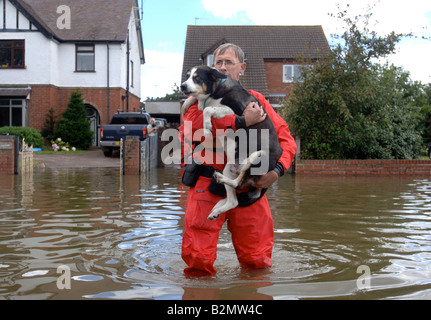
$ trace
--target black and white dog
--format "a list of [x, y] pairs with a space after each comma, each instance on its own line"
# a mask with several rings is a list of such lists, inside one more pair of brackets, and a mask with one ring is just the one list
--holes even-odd
[[[223, 137], [227, 162], [222, 175], [219, 171], [214, 173], [217, 182], [225, 185], [227, 197], [216, 204], [207, 219], [213, 220], [225, 212], [238, 206], [238, 201], [235, 189], [240, 190], [251, 185], [262, 175], [274, 169], [282, 152], [274, 126], [270, 118], [267, 115], [263, 122], [238, 130], [234, 135], [232, 131]], [[197, 100], [199, 109], [203, 110], [204, 126], [205, 135], [211, 133], [212, 129], [211, 117], [221, 119], [227, 115], [236, 114], [241, 116], [248, 105], [252, 102], [259, 103], [257, 99], [241, 86], [238, 82], [215, 69], [204, 66], [199, 66], [191, 69], [187, 74], [188, 78], [181, 86], [181, 91], [185, 94], [191, 96], [183, 105], [182, 111], [183, 115]], [[258, 189], [248, 195], [252, 198], [259, 198], [264, 190]], [[260, 169], [256, 168], [260, 159]]]

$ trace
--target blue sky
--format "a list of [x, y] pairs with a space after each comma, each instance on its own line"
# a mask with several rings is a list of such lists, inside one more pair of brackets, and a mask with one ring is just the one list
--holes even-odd
[[[337, 13], [336, 3], [340, 3], [343, 7], [349, 2], [351, 13], [358, 14], [363, 13], [366, 6], [370, 3], [376, 5], [372, 12], [376, 23], [372, 28], [383, 35], [392, 31], [399, 32], [413, 32], [419, 36], [431, 37], [431, 0], [410, 0], [408, 4], [386, 0], [347, 1], [337, 0], [231, 0], [143, 0], [143, 34], [146, 62], [142, 67], [142, 97], [158, 97], [172, 92], [172, 85], [180, 83], [186, 35], [187, 25], [322, 25], [329, 42], [331, 34], [339, 33], [343, 30], [334, 18], [329, 17], [328, 13]], [[412, 79], [427, 83], [431, 83], [431, 40], [409, 39], [401, 42], [398, 49], [398, 53], [391, 58], [391, 62], [410, 71]]]
[[143, 21], [143, 36], [146, 48], [152, 50], [183, 53], [186, 36], [187, 25], [194, 25], [195, 23], [199, 25], [235, 24], [254, 24], [253, 21], [244, 16], [244, 19], [236, 17], [226, 19], [220, 17], [216, 17], [210, 12], [205, 10], [204, 6], [201, 0], [189, 0], [185, 1], [171, 0], [144, 0], [143, 5], [144, 10]]

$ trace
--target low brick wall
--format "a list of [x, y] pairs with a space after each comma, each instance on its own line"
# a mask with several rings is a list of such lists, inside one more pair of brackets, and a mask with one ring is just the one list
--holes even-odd
[[0, 175], [13, 175], [19, 172], [16, 171], [17, 166], [17, 157], [15, 143], [15, 137], [11, 136], [0, 136]]
[[431, 160], [300, 160], [296, 162], [295, 173], [299, 175], [313, 174], [332, 175], [414, 175], [431, 176]]
[[123, 143], [124, 143], [124, 175], [133, 175], [140, 176], [140, 141], [138, 136], [127, 136]]

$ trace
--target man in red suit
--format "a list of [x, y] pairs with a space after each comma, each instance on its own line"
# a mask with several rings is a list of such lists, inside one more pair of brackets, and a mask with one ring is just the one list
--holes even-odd
[[[213, 265], [216, 258], [217, 245], [220, 231], [226, 220], [228, 224], [228, 228], [232, 235], [232, 240], [241, 268], [263, 268], [272, 266], [271, 260], [274, 236], [273, 220], [266, 196], [247, 206], [239, 206], [223, 214], [214, 221], [210, 221], [207, 217], [216, 203], [223, 198], [218, 195], [214, 194], [209, 191], [212, 176], [203, 174], [197, 180], [196, 184], [190, 188], [187, 200], [182, 248], [182, 257], [188, 266], [184, 271], [186, 275], [213, 275], [217, 272]], [[297, 147], [287, 124], [274, 110], [262, 94], [249, 90], [252, 95], [256, 97], [274, 124], [280, 145], [283, 151], [275, 169], [260, 177], [254, 186], [260, 188], [268, 188], [280, 177], [284, 175], [292, 164]], [[214, 58], [215, 68], [226, 75], [238, 81], [241, 74], [245, 72], [246, 66], [244, 53], [241, 48], [233, 44], [224, 44], [214, 51]], [[230, 128], [235, 131], [263, 121], [266, 116], [260, 106], [256, 103], [251, 103], [246, 109], [242, 116], [234, 115], [228, 115], [221, 119], [212, 119], [213, 131]], [[196, 131], [203, 128], [203, 113], [195, 102], [183, 116], [183, 122], [189, 121], [187, 126], [183, 124], [180, 128], [180, 140], [187, 144], [186, 137], [192, 137]], [[205, 160], [223, 157], [214, 144], [214, 156], [205, 155], [204, 164], [206, 168], [223, 170], [224, 164], [219, 161], [213, 161], [205, 164]], [[202, 140], [193, 142], [202, 143]]]

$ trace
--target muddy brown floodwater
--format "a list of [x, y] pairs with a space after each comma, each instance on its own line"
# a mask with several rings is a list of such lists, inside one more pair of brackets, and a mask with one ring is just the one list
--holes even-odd
[[272, 268], [255, 271], [242, 270], [238, 264], [227, 228], [221, 231], [216, 264], [217, 276], [202, 278], [188, 278], [183, 275], [184, 264], [181, 258], [181, 245], [187, 189], [180, 184], [180, 171], [178, 167], [161, 168], [144, 177], [121, 176], [114, 163], [112, 167], [68, 168], [49, 166], [35, 170], [32, 176], [21, 175], [0, 177], [0, 299], [318, 299], [431, 299], [431, 179], [408, 177], [324, 177], [286, 176], [279, 180], [267, 193], [274, 219], [275, 237]]

